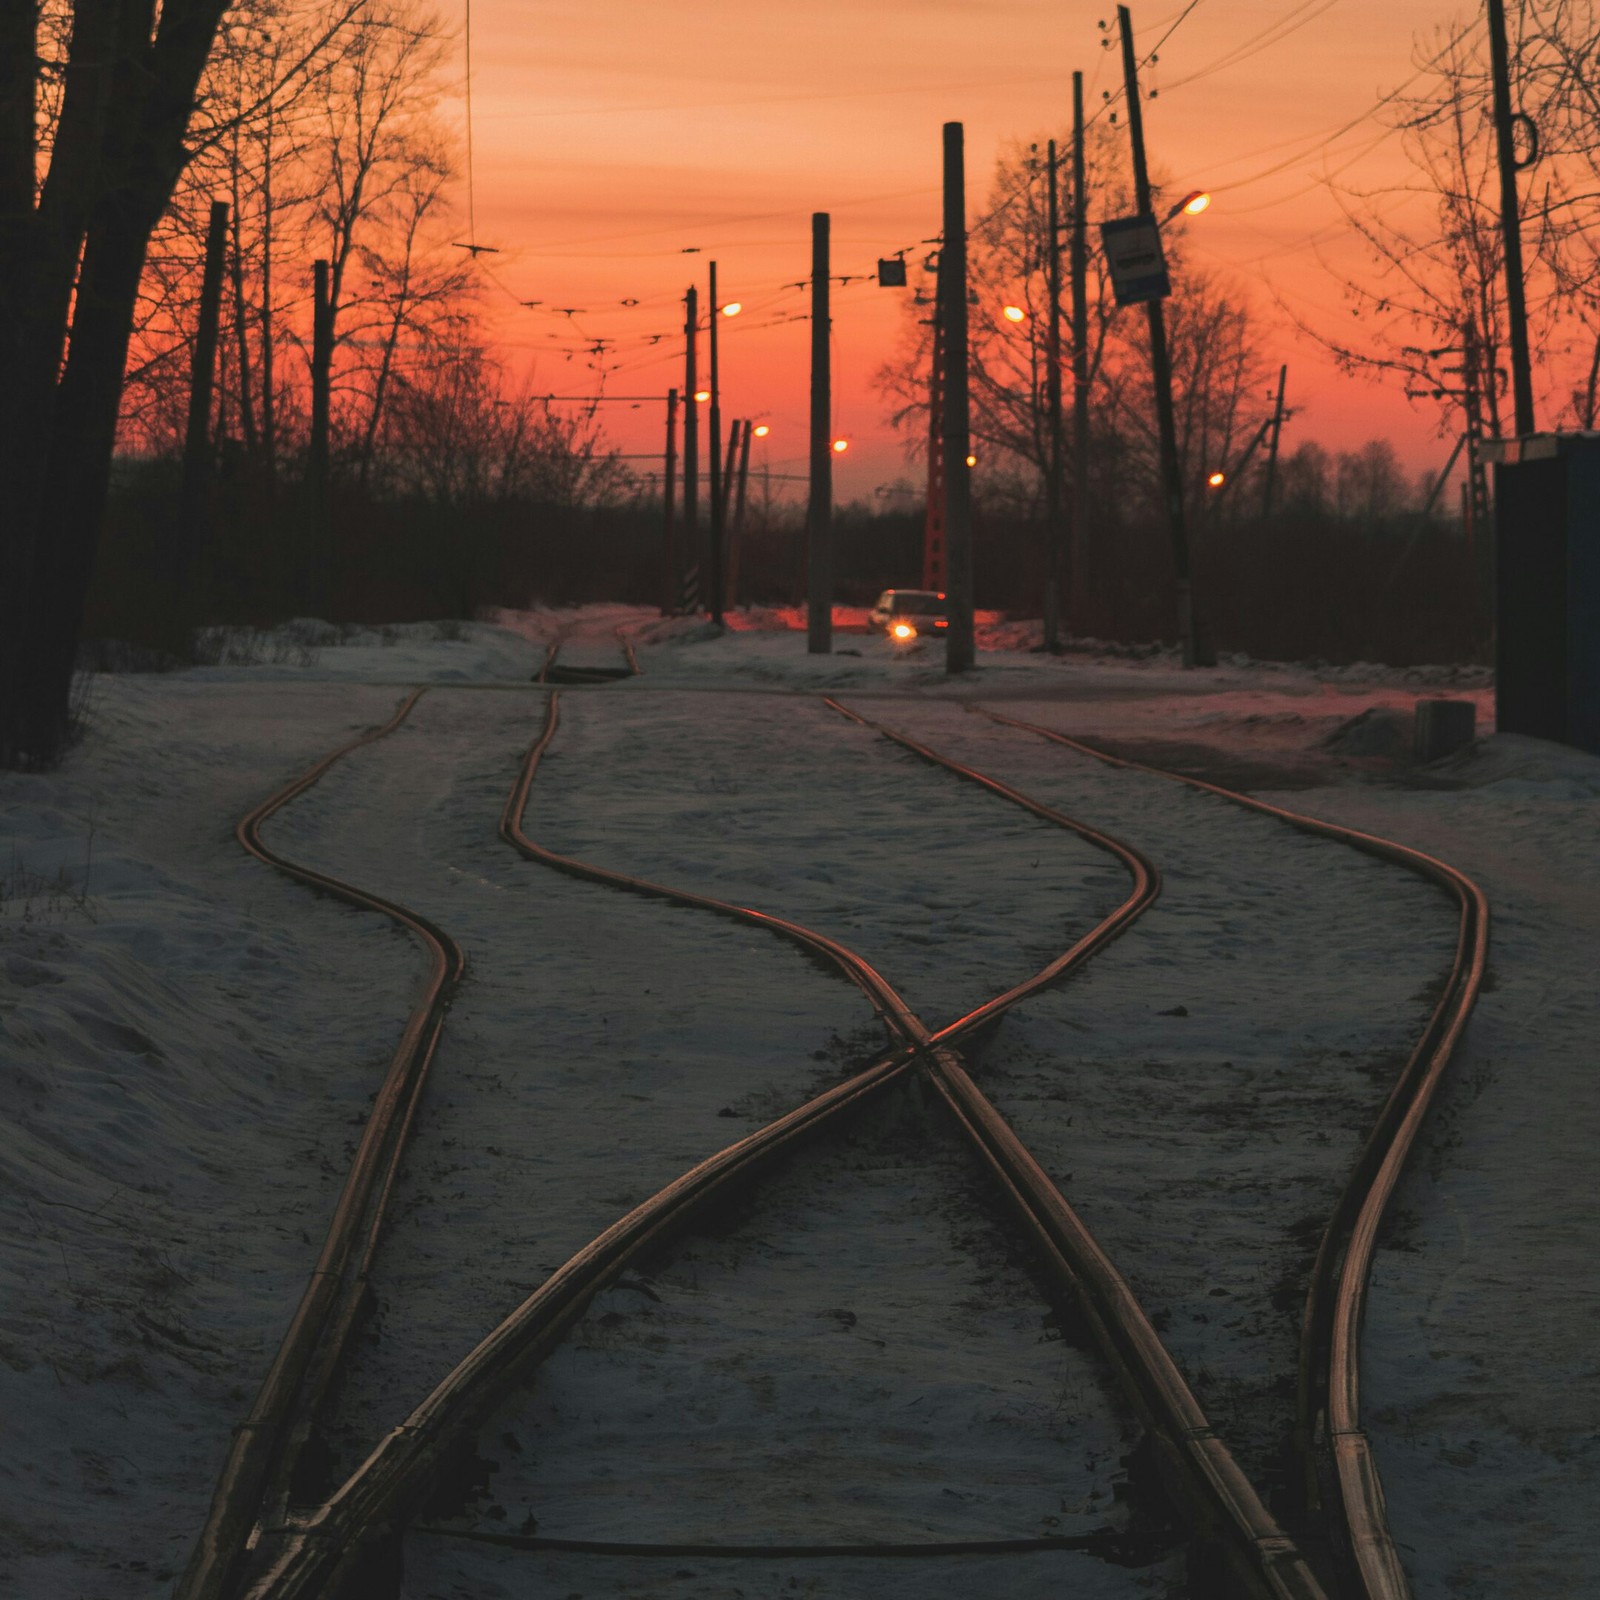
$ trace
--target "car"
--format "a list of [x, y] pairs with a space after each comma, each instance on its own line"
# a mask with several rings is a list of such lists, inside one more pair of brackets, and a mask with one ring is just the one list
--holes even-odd
[[920, 589], [888, 589], [882, 593], [869, 613], [869, 623], [873, 628], [883, 630], [893, 641], [908, 642], [921, 634], [941, 631], [948, 628], [948, 613], [946, 595], [942, 592]]

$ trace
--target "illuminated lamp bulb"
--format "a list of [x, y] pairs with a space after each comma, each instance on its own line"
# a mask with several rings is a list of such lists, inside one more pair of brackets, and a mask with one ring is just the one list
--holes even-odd
[[755, 427], [753, 431], [755, 437], [764, 438], [770, 434], [770, 425], [762, 424]]
[[732, 302], [721, 306], [721, 314], [725, 317], [732, 317], [738, 315], [742, 310], [742, 302]]
[[966, 465], [970, 468], [975, 467], [977, 459], [976, 454], [969, 454], [966, 458]]
[[849, 446], [849, 441], [840, 437], [832, 442], [832, 448], [835, 453], [841, 454], [848, 450]]
[[697, 390], [693, 397], [695, 401], [703, 403], [709, 401], [711, 397], [709, 390]]
[[1005, 319], [1013, 323], [1020, 323], [1026, 319], [1027, 313], [1022, 307], [1014, 305], [1007, 305], [1002, 308]]
[[1182, 210], [1186, 215], [1198, 215], [1207, 209], [1212, 202], [1212, 196], [1207, 192], [1201, 191], [1192, 195], [1183, 203]]
[[1224, 472], [1220, 470], [1215, 470], [1210, 473], [1206, 480], [1209, 486], [1213, 488], [1219, 488], [1226, 482], [1226, 476]]

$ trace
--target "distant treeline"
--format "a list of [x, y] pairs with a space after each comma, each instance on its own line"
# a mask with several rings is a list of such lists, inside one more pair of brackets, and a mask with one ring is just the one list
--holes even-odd
[[[193, 621], [266, 624], [304, 613], [364, 624], [471, 615], [486, 607], [612, 600], [659, 607], [676, 600], [683, 574], [668, 574], [661, 500], [618, 477], [590, 472], [591, 492], [563, 493], [561, 475], [520, 479], [506, 491], [430, 494], [391, 479], [335, 479], [325, 560], [312, 545], [313, 519], [297, 485], [285, 480], [272, 495], [226, 462], [217, 484], [190, 612]], [[1396, 665], [1489, 659], [1489, 620], [1481, 573], [1460, 520], [1396, 507], [1333, 502], [1314, 493], [1291, 493], [1273, 517], [1215, 515], [1192, 529], [1195, 594], [1214, 647], [1269, 659], [1383, 660]], [[177, 513], [181, 473], [175, 459], [124, 460], [116, 477], [90, 600], [86, 637], [123, 640], [182, 656], [160, 558], [163, 536]], [[1175, 602], [1168, 532], [1145, 517], [1101, 510], [1082, 594], [1065, 593], [1063, 614], [1071, 634], [1131, 643], [1176, 639]], [[836, 512], [836, 600], [867, 605], [883, 587], [921, 583], [923, 513], [909, 496], [902, 510], [851, 504]], [[1040, 616], [1046, 567], [1044, 528], [1037, 516], [998, 496], [976, 509], [974, 562], [977, 605], [1022, 617]], [[804, 599], [804, 517], [799, 507], [754, 496], [739, 551], [735, 603], [790, 604]]]

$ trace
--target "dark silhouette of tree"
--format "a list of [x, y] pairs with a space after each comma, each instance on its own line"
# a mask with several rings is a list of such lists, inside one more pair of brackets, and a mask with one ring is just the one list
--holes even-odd
[[[972, 430], [980, 496], [1002, 500], [1015, 511], [1038, 513], [1048, 452], [1046, 389], [1048, 327], [1046, 179], [1042, 143], [1015, 149], [999, 163], [985, 213], [972, 227], [969, 251]], [[1142, 309], [1116, 307], [1100, 246], [1099, 223], [1133, 211], [1123, 131], [1101, 124], [1086, 139], [1090, 411], [1096, 470], [1114, 471], [1119, 502], [1133, 496], [1159, 509], [1161, 493], [1147, 326]], [[1167, 307], [1183, 475], [1196, 494], [1205, 467], [1230, 457], [1244, 421], [1244, 396], [1260, 388], [1264, 372], [1248, 310], [1219, 280], [1183, 259], [1183, 218], [1167, 223], [1163, 236], [1175, 291]], [[898, 355], [878, 371], [876, 381], [915, 450], [925, 440], [934, 275], [923, 271]], [[1070, 308], [1063, 308], [1061, 354], [1066, 392], [1064, 438], [1071, 438], [1072, 362]], [[1063, 171], [1060, 212], [1064, 231], [1071, 213], [1069, 172]], [[1087, 486], [1096, 502], [1109, 493], [1110, 477]], [[1068, 495], [1072, 493], [1070, 449], [1062, 462]], [[1070, 150], [1070, 136], [1057, 141], [1059, 160]], [[1019, 321], [1006, 317], [1007, 305], [1023, 312]], [[1070, 294], [1063, 263], [1063, 298]]]
[[0, 366], [0, 478], [6, 497], [5, 530], [0, 552], [0, 764], [38, 766], [58, 757], [68, 733], [70, 690], [78, 635], [108, 484], [127, 349], [147, 246], [183, 166], [197, 88], [226, 0], [82, 0], [43, 12], [35, 0], [2, 0], [0, 11]]

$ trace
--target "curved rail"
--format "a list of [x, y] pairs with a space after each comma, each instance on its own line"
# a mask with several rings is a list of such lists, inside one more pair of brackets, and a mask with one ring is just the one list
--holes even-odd
[[[1066, 952], [1026, 981], [932, 1034], [884, 978], [849, 948], [802, 925], [693, 892], [677, 890], [551, 852], [527, 837], [521, 821], [539, 763], [559, 727], [559, 696], [551, 694], [545, 722], [502, 812], [501, 837], [529, 859], [581, 878], [731, 917], [777, 934], [830, 961], [862, 989], [899, 1043], [856, 1075], [708, 1158], [637, 1207], [571, 1258], [469, 1354], [400, 1427], [395, 1429], [330, 1500], [299, 1525], [284, 1529], [268, 1565], [248, 1592], [249, 1600], [284, 1600], [335, 1592], [341, 1583], [358, 1579], [363, 1543], [383, 1538], [519, 1377], [558, 1343], [595, 1295], [644, 1251], [687, 1225], [702, 1205], [804, 1139], [821, 1132], [901, 1078], [919, 1059], [936, 1063], [942, 1083], [965, 1078], [950, 1044], [1089, 958], [1152, 903], [1160, 880], [1138, 853], [1019, 796], [1032, 809], [1115, 851], [1137, 869], [1134, 888], [1122, 902]], [[1251, 1593], [1315, 1600], [1320, 1591], [1273, 1587]], [[1048, 1262], [1061, 1256], [1049, 1226], [1035, 1228]], [[1070, 1268], [1058, 1263], [1057, 1276], [1071, 1285], [1079, 1281]], [[1026, 1177], [1012, 1192], [1032, 1195]]]
[[1370, 1132], [1319, 1246], [1302, 1326], [1297, 1430], [1309, 1510], [1334, 1528], [1352, 1592], [1368, 1600], [1409, 1600], [1411, 1590], [1387, 1523], [1380, 1475], [1359, 1415], [1360, 1336], [1377, 1233], [1415, 1139], [1478, 995], [1486, 969], [1490, 919], [1487, 899], [1476, 883], [1450, 864], [1393, 840], [1298, 813], [1197, 778], [1128, 760], [1047, 727], [974, 707], [991, 720], [1049, 739], [1109, 765], [1177, 782], [1405, 867], [1441, 886], [1456, 900], [1459, 909], [1456, 949], [1443, 991]]
[[[1277, 1524], [1223, 1441], [1219, 1439], [1135, 1295], [1084, 1224], [996, 1108], [977, 1088], [959, 1061], [939, 1058], [929, 1065], [930, 1075], [950, 1110], [1059, 1275], [1072, 1286], [1127, 1395], [1161, 1447], [1157, 1456], [1168, 1491], [1183, 1508], [1196, 1535], [1218, 1555], [1243, 1594], [1314, 1600], [1324, 1592], [1291, 1537]], [[830, 699], [825, 704], [924, 759], [1112, 850], [1136, 871], [1150, 874], [1152, 900], [1160, 879], [1140, 852], [1046, 806], [992, 777]]]
[[218, 1600], [234, 1591], [241, 1560], [267, 1506], [285, 1499], [294, 1463], [357, 1322], [393, 1182], [448, 1006], [465, 968], [464, 955], [451, 937], [428, 919], [396, 903], [283, 857], [261, 841], [260, 828], [277, 812], [311, 787], [342, 757], [395, 731], [426, 691], [418, 687], [400, 705], [389, 722], [343, 745], [252, 810], [235, 828], [241, 847], [269, 866], [357, 908], [380, 912], [419, 938], [430, 953], [430, 970], [424, 993], [413, 1008], [377, 1094], [312, 1273], [249, 1413], [236, 1428], [199, 1538], [175, 1594], [179, 1600]]

